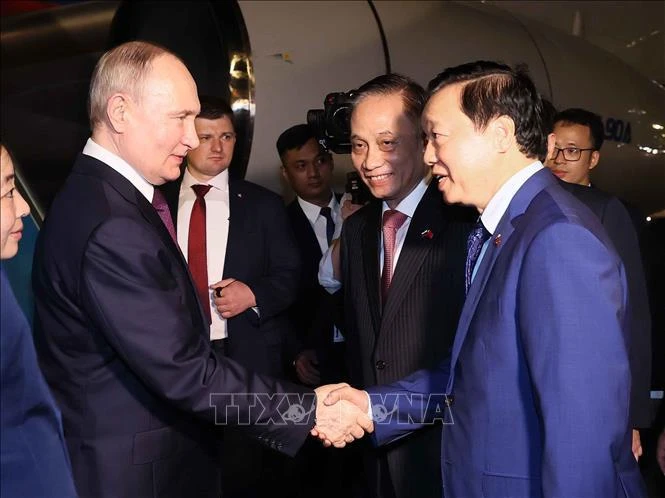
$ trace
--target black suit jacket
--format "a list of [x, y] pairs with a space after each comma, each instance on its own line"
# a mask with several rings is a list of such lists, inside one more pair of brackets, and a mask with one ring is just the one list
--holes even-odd
[[[227, 347], [227, 356], [254, 371], [275, 376], [284, 376], [284, 365], [293, 360], [290, 349], [284, 358], [285, 349], [292, 342], [289, 336], [294, 333], [286, 310], [296, 300], [300, 273], [300, 264], [297, 249], [281, 198], [274, 193], [253, 183], [241, 180], [229, 180], [230, 218], [223, 277], [237, 279], [247, 284], [254, 293], [260, 316], [251, 308], [227, 321], [228, 342]], [[178, 231], [184, 228], [177, 226], [178, 198], [183, 175], [179, 179], [162, 187]]]
[[[316, 350], [322, 379], [322, 383], [339, 382], [346, 375], [344, 365], [338, 364], [341, 359], [334, 354], [334, 325], [338, 322], [336, 312], [336, 301], [318, 282], [319, 265], [322, 255], [318, 240], [310, 222], [303, 211], [296, 198], [287, 207], [287, 213], [299, 251], [302, 268], [298, 297], [289, 312], [298, 335], [297, 349], [307, 348]], [[335, 194], [339, 202], [341, 195]], [[341, 324], [337, 323], [338, 329], [342, 329]]]
[[630, 353], [631, 379], [631, 423], [633, 428], [649, 428], [653, 416], [650, 399], [651, 373], [651, 320], [648, 297], [637, 232], [639, 217], [629, 212], [621, 200], [594, 187], [587, 187], [560, 181], [558, 183], [587, 206], [600, 220], [625, 266], [629, 297], [629, 314], [628, 325], [630, 329], [629, 335], [631, 340]]
[[[294, 454], [303, 442], [312, 423], [280, 425], [268, 424], [268, 416], [279, 418], [283, 397], [262, 398], [262, 411], [249, 408], [254, 396], [230, 396], [223, 393], [312, 393], [306, 389], [249, 373], [232, 361], [219, 356], [210, 349], [208, 329], [186, 263], [154, 208], [128, 180], [100, 161], [84, 155], [79, 157], [67, 181], [53, 203], [38, 238], [33, 269], [36, 337], [42, 370], [62, 411], [64, 430], [77, 489], [81, 497], [218, 497], [219, 479], [214, 422], [233, 423], [239, 417], [245, 430], [269, 446]], [[311, 410], [312, 394], [305, 396], [305, 411]]]
[[[360, 387], [393, 382], [418, 369], [431, 368], [449, 353], [464, 299], [464, 272], [466, 253], [466, 242], [472, 219], [478, 215], [464, 208], [446, 206], [435, 185], [432, 181], [413, 215], [394, 273], [386, 305], [381, 305], [379, 261], [382, 202], [376, 199], [346, 219], [342, 230], [340, 252], [342, 268], [343, 300], [345, 327], [353, 383]], [[398, 497], [441, 497], [440, 448], [440, 426], [433, 426], [376, 452], [387, 456], [392, 482]]]

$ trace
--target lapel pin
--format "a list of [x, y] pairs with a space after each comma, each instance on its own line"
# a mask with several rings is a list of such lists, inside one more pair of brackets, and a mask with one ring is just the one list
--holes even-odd
[[429, 240], [431, 240], [432, 239], [434, 235], [432, 231], [429, 229], [425, 229], [427, 230], [422, 231], [420, 235], [422, 239], [423, 238]]
[[497, 234], [495, 238], [494, 239], [494, 243], [495, 247], [498, 247], [501, 243], [502, 238], [501, 234]]
[[237, 196], [238, 198], [242, 198], [242, 194], [240, 193], [238, 193]]

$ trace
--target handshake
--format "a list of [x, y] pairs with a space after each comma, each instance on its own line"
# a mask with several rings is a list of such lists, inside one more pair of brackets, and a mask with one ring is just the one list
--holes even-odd
[[361, 438], [366, 433], [371, 433], [374, 429], [373, 422], [368, 415], [369, 402], [366, 392], [352, 388], [347, 383], [341, 383], [321, 386], [315, 390], [317, 398], [316, 417], [316, 425], [311, 431], [312, 435], [319, 438], [326, 447], [333, 446], [337, 448], [341, 448], [357, 439]]

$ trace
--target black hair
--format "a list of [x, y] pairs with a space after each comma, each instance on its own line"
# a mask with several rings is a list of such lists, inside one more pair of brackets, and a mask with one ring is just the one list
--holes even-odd
[[229, 104], [224, 99], [217, 97], [206, 95], [201, 95], [199, 98], [201, 109], [199, 115], [196, 117], [211, 120], [219, 119], [223, 117], [228, 117], [233, 124], [233, 111]]
[[354, 107], [367, 96], [372, 95], [390, 95], [397, 94], [401, 95], [403, 103], [404, 111], [417, 129], [420, 129], [420, 123], [421, 115], [427, 100], [427, 93], [422, 86], [413, 80], [403, 75], [396, 73], [391, 73], [378, 76], [367, 82], [354, 91]]
[[592, 147], [596, 150], [600, 150], [604, 141], [604, 128], [602, 119], [599, 115], [587, 110], [579, 108], [570, 108], [562, 111], [555, 115], [553, 121], [553, 125], [560, 122], [567, 124], [578, 124], [589, 128], [592, 142]]
[[515, 124], [515, 136], [520, 151], [528, 157], [536, 158], [544, 156], [546, 149], [545, 114], [542, 99], [528, 73], [525, 65], [518, 65], [513, 68], [505, 64], [492, 61], [477, 61], [449, 68], [440, 73], [429, 83], [428, 88], [431, 95], [452, 84], [463, 83], [460, 106], [462, 111], [474, 124], [476, 130], [484, 130], [491, 120], [500, 116], [509, 116]]
[[314, 129], [307, 124], [299, 124], [291, 127], [284, 131], [278, 138], [276, 144], [278, 154], [281, 159], [288, 150], [299, 149], [305, 145], [309, 140], [314, 139], [316, 142], [316, 134]]

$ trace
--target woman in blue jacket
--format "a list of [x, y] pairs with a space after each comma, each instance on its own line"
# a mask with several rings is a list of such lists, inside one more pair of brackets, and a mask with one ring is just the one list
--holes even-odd
[[[4, 270], [0, 268], [0, 322], [0, 495], [4, 498], [56, 498], [76, 497], [69, 460], [64, 441], [60, 414], [38, 366], [30, 328], [17, 302]], [[29, 206], [15, 187], [14, 167], [11, 156], [5, 146], [0, 144], [0, 259], [5, 260], [16, 255], [23, 228], [22, 218], [29, 214]]]

